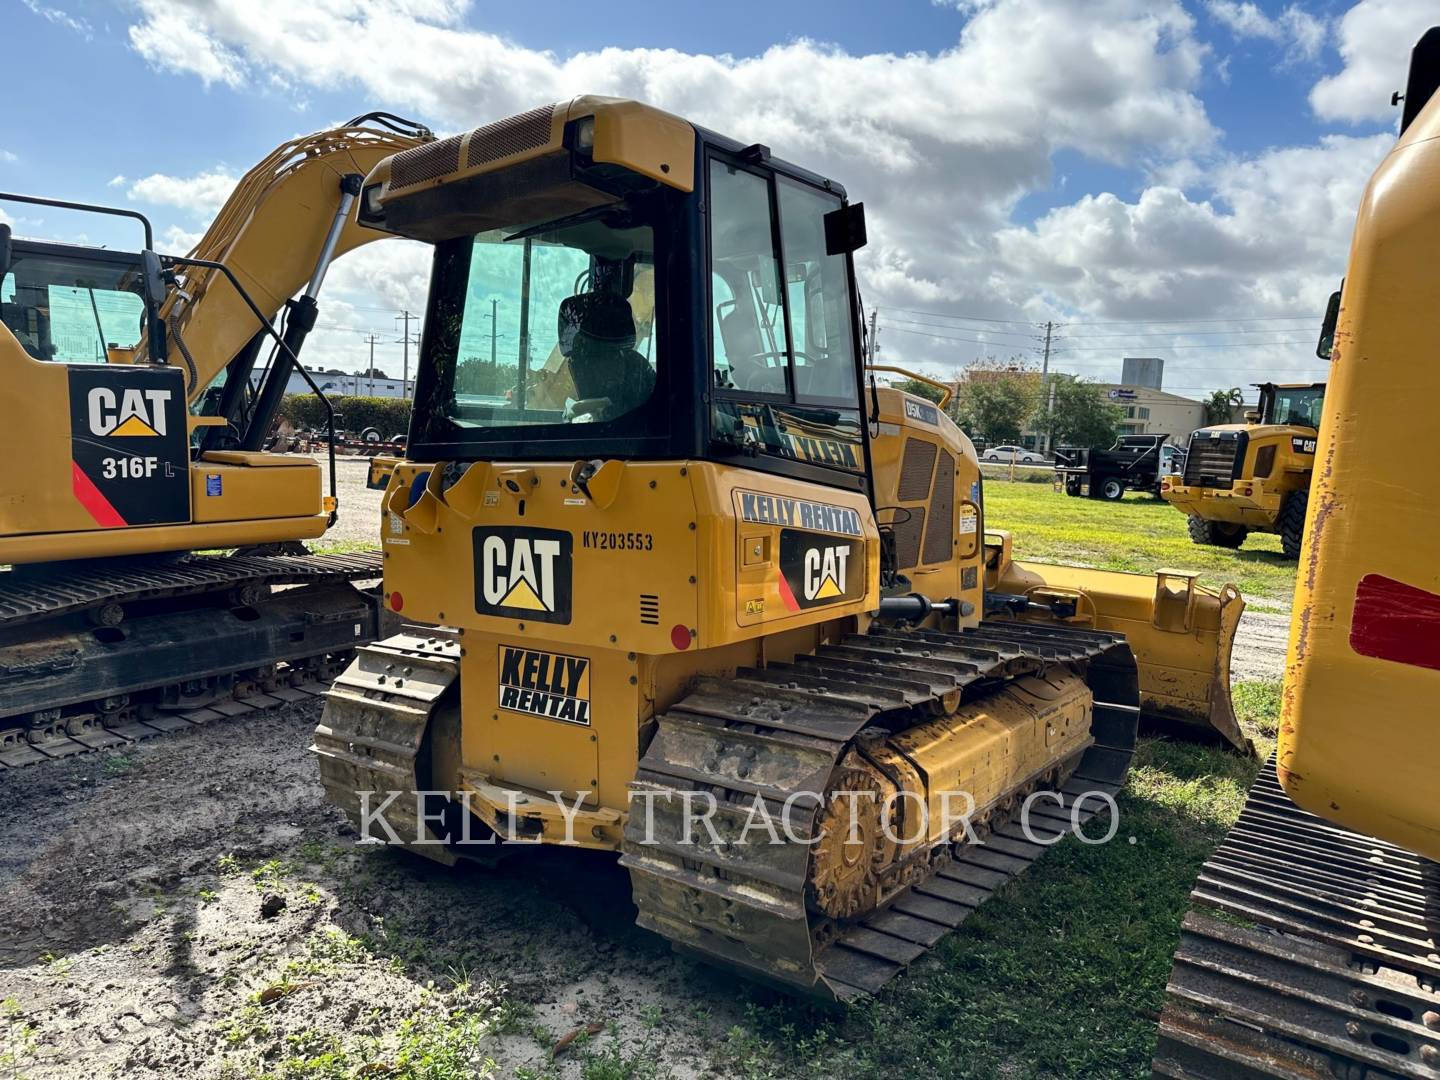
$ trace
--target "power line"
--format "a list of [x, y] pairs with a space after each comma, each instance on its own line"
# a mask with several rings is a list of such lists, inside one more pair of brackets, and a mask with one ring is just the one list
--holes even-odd
[[898, 311], [908, 314], [922, 315], [931, 317], [1012, 325], [1025, 325], [1039, 328], [1044, 323], [1034, 320], [1012, 320], [944, 313], [927, 312], [909, 309], [892, 308], [882, 310]]
[[[1013, 342], [994, 341], [949, 334], [941, 334], [909, 329], [886, 322], [885, 327], [893, 331], [944, 340], [995, 346], [1017, 350], [1039, 350], [1040, 344], [1028, 346]], [[1249, 351], [1274, 346], [1313, 345], [1309, 338], [1293, 341], [1282, 341], [1178, 345], [1164, 346], [1165, 351], [1221, 348], [1236, 351]], [[1094, 346], [1074, 348], [1061, 345], [1054, 348], [1054, 354], [1068, 354], [1076, 352], [1104, 352], [1116, 354], [1126, 351], [1122, 346]]]
[[[1057, 321], [1056, 326], [1074, 327], [1138, 325], [1186, 325], [1286, 321], [1302, 321], [1310, 325], [1318, 324], [1321, 316], [1311, 312], [1289, 315], [1241, 316], [1206, 318], [1187, 318], [1181, 317], [1161, 319], [1109, 320], [1076, 319], [1067, 321]], [[962, 314], [935, 312], [893, 307], [887, 307], [882, 310], [955, 321], [1031, 326], [1038, 330], [1043, 328], [1045, 320], [1026, 320], [1000, 319]]]

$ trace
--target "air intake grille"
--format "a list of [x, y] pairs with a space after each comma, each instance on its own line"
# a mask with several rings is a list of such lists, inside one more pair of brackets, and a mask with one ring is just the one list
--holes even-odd
[[921, 439], [909, 438], [906, 443], [897, 492], [898, 499], [903, 502], [928, 500], [930, 493], [930, 485], [936, 453], [936, 444]]
[[554, 105], [548, 105], [475, 129], [470, 136], [467, 154], [467, 168], [471, 168], [545, 145], [550, 140]]
[[660, 620], [659, 595], [641, 594], [640, 599], [640, 622], [645, 625], [658, 625]]
[[893, 527], [897, 568], [902, 570], [914, 567], [919, 561], [921, 540], [926, 514], [925, 507], [907, 507], [900, 510], [896, 515], [896, 521]]
[[948, 452], [940, 451], [931, 504], [929, 527], [925, 535], [923, 562], [929, 564], [944, 562], [950, 559], [954, 545], [954, 482], [955, 478], [954, 459]]
[[391, 168], [391, 189], [397, 189], [434, 179], [457, 170], [459, 165], [460, 136], [452, 136], [445, 139], [403, 151], [395, 156]]
[[1215, 438], [1198, 434], [1191, 436], [1184, 472], [1184, 481], [1187, 486], [1194, 486], [1229, 489], [1232, 485], [1237, 452], [1241, 450], [1243, 443], [1239, 438]]

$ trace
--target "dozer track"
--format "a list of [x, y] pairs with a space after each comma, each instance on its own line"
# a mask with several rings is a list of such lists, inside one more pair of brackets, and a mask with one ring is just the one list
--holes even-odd
[[[707, 678], [663, 714], [631, 788], [637, 794], [652, 793], [654, 811], [646, 816], [632, 800], [621, 862], [631, 873], [639, 924], [706, 958], [805, 993], [846, 1001], [876, 992], [962, 922], [996, 890], [1105, 805], [1085, 793], [1118, 793], [1134, 750], [1139, 709], [1135, 661], [1123, 636], [1023, 623], [989, 623], [964, 632], [871, 629], [796, 658], [794, 663], [738, 672], [734, 679]], [[1083, 669], [1094, 699], [1090, 737], [1085, 747], [1047, 775], [1024, 778], [1002, 798], [974, 810], [977, 843], [939, 843], [878, 908], [849, 920], [822, 916], [809, 892], [811, 846], [821, 811], [815, 800], [799, 801], [798, 793], [831, 791], [847, 753], [864, 747], [863, 733], [881, 727], [898, 731], [951, 710], [956, 700], [984, 700], [1024, 675], [1041, 674], [1052, 664]], [[786, 843], [744, 842], [741, 826], [757, 796], [788, 829]], [[716, 797], [718, 844], [701, 830], [691, 837], [683, 818], [684, 795], [704, 792]], [[1023, 795], [1050, 782], [1059, 789], [1058, 798], [1036, 800], [1029, 837], [1012, 818]]]
[[1272, 758], [1252, 787], [1239, 821], [1203, 868], [1191, 899], [1197, 907], [1222, 914], [1187, 913], [1168, 986], [1153, 1069], [1155, 1076], [1188, 1080], [1246, 1078], [1297, 1080], [1377, 1080], [1394, 1077], [1440, 1077], [1440, 866], [1394, 845], [1336, 826], [1295, 806], [1278, 783]]
[[122, 559], [0, 571], [0, 771], [110, 747], [321, 695], [358, 646], [380, 635], [379, 600], [349, 583], [381, 577], [380, 553], [338, 555], [244, 555]]

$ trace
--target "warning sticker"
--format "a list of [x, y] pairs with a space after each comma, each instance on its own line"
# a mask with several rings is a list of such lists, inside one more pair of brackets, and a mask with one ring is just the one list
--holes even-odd
[[590, 726], [590, 660], [584, 658], [500, 644], [498, 702], [500, 709], [586, 726]]
[[207, 497], [218, 497], [223, 495], [223, 489], [222, 476], [219, 474], [206, 474], [205, 483]]

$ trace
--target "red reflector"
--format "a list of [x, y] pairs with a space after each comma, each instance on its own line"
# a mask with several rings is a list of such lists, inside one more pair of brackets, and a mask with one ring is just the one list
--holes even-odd
[[675, 649], [683, 651], [689, 648], [692, 638], [689, 628], [681, 624], [677, 624], [672, 628], [671, 635], [672, 644]]
[[1351, 647], [1358, 654], [1440, 671], [1440, 595], [1374, 573], [1363, 578], [1358, 585], [1350, 636]]
[[397, 612], [403, 609], [404, 602], [402, 594], [397, 591], [393, 591], [390, 595], [390, 601], [392, 609]]

